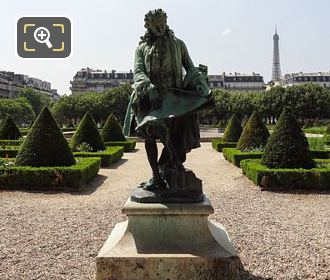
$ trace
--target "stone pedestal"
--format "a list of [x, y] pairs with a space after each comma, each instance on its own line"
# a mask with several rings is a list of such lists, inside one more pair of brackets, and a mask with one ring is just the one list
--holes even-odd
[[128, 216], [128, 220], [116, 225], [97, 257], [97, 280], [145, 280], [149, 279], [156, 280], [190, 280], [239, 279], [238, 271], [239, 259], [225, 229], [220, 225], [208, 220], [208, 215], [214, 211], [209, 200], [205, 198], [203, 202], [198, 203], [174, 204], [176, 203], [163, 204], [139, 203], [128, 200], [122, 210]]

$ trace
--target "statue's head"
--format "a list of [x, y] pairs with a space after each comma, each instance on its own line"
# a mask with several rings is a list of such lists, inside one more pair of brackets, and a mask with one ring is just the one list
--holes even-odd
[[150, 11], [145, 15], [145, 26], [149, 32], [151, 32], [154, 36], [159, 37], [164, 36], [168, 28], [167, 23], [167, 16], [165, 12], [161, 9], [158, 9]]

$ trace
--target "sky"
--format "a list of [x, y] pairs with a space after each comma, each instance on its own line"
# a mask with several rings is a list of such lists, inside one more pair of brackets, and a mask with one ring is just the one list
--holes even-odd
[[[12, 71], [51, 82], [53, 88], [57, 89], [59, 94], [70, 94], [70, 81], [79, 69], [87, 67], [105, 70], [128, 71], [133, 68], [134, 53], [139, 41], [139, 37], [144, 34], [144, 15], [151, 9], [162, 8], [168, 14], [168, 24], [178, 38], [185, 42], [195, 65], [204, 64], [208, 66], [209, 74], [219, 74], [223, 72], [260, 73], [266, 82], [270, 80], [272, 68], [273, 36], [276, 24], [278, 29], [282, 73], [330, 71], [330, 35], [329, 22], [330, 0], [324, 0], [178, 0], [95, 0], [63, 1], [31, 0], [27, 1], [15, 0], [8, 1], [0, 0], [1, 7], [0, 26], [1, 41], [0, 46], [0, 70]], [[66, 60], [22, 60], [16, 54], [15, 40], [17, 19], [24, 16], [68, 16], [72, 22], [72, 39], [73, 45], [72, 56]]]

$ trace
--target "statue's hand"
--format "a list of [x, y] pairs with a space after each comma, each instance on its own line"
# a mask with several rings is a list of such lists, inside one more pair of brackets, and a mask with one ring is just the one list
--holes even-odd
[[150, 84], [148, 93], [149, 95], [149, 100], [151, 105], [153, 109], [159, 109], [161, 106], [161, 102], [159, 94], [156, 88], [153, 84]]

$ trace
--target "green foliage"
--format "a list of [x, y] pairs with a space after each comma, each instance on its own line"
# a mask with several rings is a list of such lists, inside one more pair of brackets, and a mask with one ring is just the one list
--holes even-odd
[[16, 123], [12, 116], [8, 115], [0, 127], [0, 139], [7, 140], [16, 140], [20, 138], [22, 136], [20, 132], [19, 128]]
[[254, 110], [257, 110], [260, 116], [269, 123], [274, 122], [280, 115], [284, 107], [288, 105], [293, 108], [296, 114], [297, 118], [302, 120], [307, 119], [330, 119], [330, 90], [318, 85], [314, 83], [309, 83], [301, 85], [284, 88], [279, 86], [274, 87], [268, 91], [262, 92], [251, 92], [247, 94], [243, 92], [237, 92], [230, 90], [213, 90], [216, 106], [216, 108], [211, 115], [210, 113], [207, 120], [203, 119], [203, 123], [212, 124], [218, 124], [220, 120], [227, 121], [234, 112], [241, 120], [246, 116], [250, 116]]
[[306, 133], [315, 134], [324, 134], [326, 132], [326, 128], [324, 127], [310, 127], [309, 128], [305, 128], [302, 130]]
[[123, 133], [122, 128], [120, 125], [120, 124], [113, 114], [110, 114], [105, 123], [102, 130], [101, 135], [102, 136], [104, 141], [126, 141], [126, 139]]
[[66, 96], [57, 101], [52, 108], [55, 116], [59, 123], [68, 124], [73, 121], [76, 125], [78, 119], [81, 119], [88, 110], [91, 113], [97, 123], [105, 121], [109, 114], [109, 112], [113, 112], [118, 118], [121, 124], [123, 122], [132, 89], [130, 85], [126, 84], [116, 88], [114, 88], [102, 93], [88, 93]]
[[310, 154], [313, 159], [330, 159], [330, 151], [328, 150], [321, 150], [313, 149], [315, 150], [310, 150]]
[[131, 85], [127, 84], [126, 84], [119, 87], [113, 88], [107, 91], [102, 95], [101, 96], [101, 104], [102, 102], [104, 108], [103, 115], [103, 119], [105, 120], [108, 116], [109, 112], [111, 112], [117, 117], [119, 122], [122, 124], [124, 121], [126, 111], [132, 91], [132, 89]]
[[15, 158], [18, 152], [19, 148], [18, 146], [6, 146], [2, 145], [4, 146], [0, 146], [0, 158]]
[[82, 143], [86, 143], [92, 147], [92, 151], [100, 151], [105, 150], [105, 147], [104, 142], [99, 132], [96, 124], [90, 112], [87, 112], [82, 119], [79, 124], [74, 135], [70, 142], [70, 146], [73, 151], [77, 151], [77, 149]]
[[131, 139], [129, 139], [125, 141], [115, 141], [105, 142], [105, 145], [108, 146], [120, 146], [124, 147], [124, 152], [131, 152], [135, 149], [136, 143], [136, 141]]
[[224, 142], [222, 138], [218, 138], [216, 139], [212, 139], [211, 141], [213, 149], [214, 149], [219, 152], [222, 152], [223, 148], [232, 148], [236, 147], [237, 143], [238, 142]]
[[316, 164], [316, 167], [311, 169], [292, 169], [294, 168], [277, 169], [269, 168], [262, 164], [260, 159], [248, 159], [241, 162], [241, 166], [244, 174], [249, 178], [257, 185], [263, 189], [278, 190], [285, 190], [296, 189], [311, 190], [315, 189], [326, 190], [330, 190], [330, 160], [315, 160]]
[[74, 155], [78, 157], [100, 157], [101, 159], [101, 167], [106, 167], [113, 163], [117, 162], [123, 155], [124, 151], [124, 148], [120, 146], [115, 146], [117, 147], [107, 147], [105, 151], [97, 152], [74, 152]]
[[237, 142], [242, 132], [242, 127], [240, 121], [236, 115], [234, 114], [229, 121], [229, 122], [225, 130], [224, 134], [222, 138], [224, 142]]
[[77, 163], [71, 166], [49, 167], [30, 167], [30, 166], [0, 165], [0, 189], [16, 190], [17, 189], [56, 191], [77, 191], [81, 190], [83, 185], [95, 178], [99, 170], [101, 161], [100, 158], [77, 158]]
[[15, 163], [19, 166], [31, 166], [35, 167], [48, 166], [69, 166], [75, 164], [74, 158], [67, 141], [64, 137], [54, 118], [48, 108], [46, 106], [41, 112], [34, 123], [34, 124], [20, 148]]
[[326, 131], [324, 131], [328, 134], [330, 134], [330, 122], [326, 128]]
[[323, 137], [309, 137], [311, 138], [307, 138], [309, 146], [309, 150], [325, 150], [325, 142]]
[[255, 110], [247, 122], [243, 129], [243, 131], [239, 139], [237, 144], [237, 148], [242, 151], [262, 150], [266, 144], [269, 136], [269, 133], [267, 128], [264, 124], [256, 111]]
[[31, 106], [32, 107], [35, 114], [35, 115], [39, 115], [44, 106], [49, 106], [51, 101], [49, 96], [45, 94], [35, 90], [31, 88], [25, 88], [27, 89], [23, 89], [19, 94], [19, 97], [25, 98]]
[[18, 124], [27, 124], [31, 122], [35, 117], [35, 114], [31, 106], [25, 98], [17, 98], [15, 99], [0, 99], [0, 119], [4, 119], [7, 115], [11, 115]]
[[257, 151], [251, 152], [243, 152], [235, 148], [225, 148], [222, 150], [224, 158], [235, 165], [239, 167], [242, 160], [249, 159], [260, 159], [262, 156], [262, 152], [255, 152]]
[[286, 107], [283, 111], [276, 125], [272, 134], [269, 138], [262, 159], [263, 164], [270, 168], [312, 168], [314, 164], [308, 149], [308, 142], [293, 113], [290, 108]]
[[18, 146], [22, 144], [23, 142], [23, 140], [21, 139], [19, 140], [0, 140], [0, 146]]
[[93, 150], [93, 149], [88, 143], [84, 142], [82, 143], [78, 146], [77, 146], [76, 150], [79, 152], [92, 152]]

